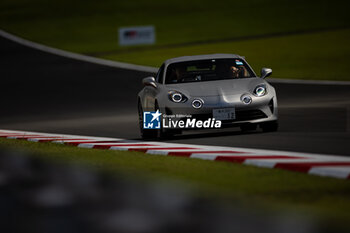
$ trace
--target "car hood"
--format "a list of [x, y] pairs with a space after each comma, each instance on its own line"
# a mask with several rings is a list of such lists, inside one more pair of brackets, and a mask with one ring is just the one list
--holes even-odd
[[199, 82], [184, 83], [178, 84], [174, 84], [166, 85], [168, 91], [178, 91], [188, 96], [197, 97], [217, 96], [228, 95], [233, 95], [248, 92], [252, 92], [257, 85], [266, 83], [266, 81], [260, 78], [246, 78], [244, 79], [234, 79], [213, 81]]

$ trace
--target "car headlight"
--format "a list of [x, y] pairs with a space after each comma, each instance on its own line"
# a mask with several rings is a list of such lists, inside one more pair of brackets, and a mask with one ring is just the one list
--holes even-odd
[[176, 91], [173, 91], [169, 92], [169, 99], [174, 102], [177, 103], [183, 102], [187, 101], [187, 98], [181, 93]]
[[258, 97], [259, 97], [263, 96], [267, 94], [266, 86], [264, 85], [258, 85], [254, 90], [253, 94]]

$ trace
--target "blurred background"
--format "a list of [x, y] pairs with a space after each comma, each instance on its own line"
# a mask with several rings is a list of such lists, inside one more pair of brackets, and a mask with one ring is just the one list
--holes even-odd
[[[212, 1], [208, 0], [193, 1], [177, 0], [157, 0], [153, 1], [141, 0], [126, 1], [104, 0], [100, 1], [84, 0], [54, 0], [50, 1], [40, 0], [2, 0], [0, 4], [0, 27], [12, 33], [31, 40], [62, 49], [109, 59], [159, 67], [164, 60], [172, 57], [197, 54], [218, 53], [235, 53], [244, 55], [253, 67], [272, 66], [276, 78], [343, 80], [349, 80], [348, 69], [350, 58], [350, 29], [349, 2], [344, 0], [294, 0], [247, 0], [243, 1], [229, 0]], [[122, 47], [118, 45], [118, 28], [123, 27], [153, 25], [156, 33], [156, 43], [150, 46]]]
[[[0, 232], [124, 232], [128, 233], [153, 232], [345, 232], [349, 229], [350, 187], [347, 181], [276, 170], [248, 167], [240, 165], [154, 156], [106, 151], [77, 150], [70, 148], [0, 139]], [[132, 1], [112, 0], [1, 0], [0, 5], [0, 29], [31, 41], [73, 52], [128, 63], [157, 67], [166, 59], [178, 56], [214, 53], [234, 53], [244, 56], [258, 74], [261, 67], [273, 67], [273, 78], [289, 79], [350, 81], [350, 25], [349, 2], [340, 0], [272, 0], [162, 1], [136, 0]], [[142, 87], [141, 79], [154, 73], [114, 68], [62, 57], [23, 46], [0, 37], [1, 92], [0, 128], [138, 139], [136, 95]], [[274, 83], [280, 103], [281, 130], [273, 134], [229, 132], [182, 137], [175, 142], [248, 147], [349, 155], [349, 85], [306, 85]], [[121, 46], [118, 36], [119, 28], [153, 25], [156, 43], [149, 45]]]

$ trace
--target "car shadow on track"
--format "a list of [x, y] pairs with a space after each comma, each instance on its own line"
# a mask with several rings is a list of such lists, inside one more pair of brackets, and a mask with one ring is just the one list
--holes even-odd
[[[260, 130], [243, 132], [239, 130], [229, 129], [229, 130], [222, 131], [220, 132], [216, 131], [214, 132], [197, 130], [199, 131], [189, 131], [184, 133], [186, 134], [179, 135], [175, 135], [170, 137], [162, 138], [144, 139], [142, 140], [149, 141], [155, 141], [153, 140], [162, 141], [175, 141], [187, 139], [209, 138], [216, 137], [214, 138], [220, 137], [235, 136], [250, 135], [254, 135], [265, 134], [264, 132]], [[141, 140], [141, 138], [136, 138], [138, 139], [131, 139], [134, 140]]]

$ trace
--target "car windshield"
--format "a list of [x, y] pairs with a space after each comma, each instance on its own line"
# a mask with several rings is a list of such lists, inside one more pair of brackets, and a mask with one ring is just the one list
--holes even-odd
[[248, 78], [255, 77], [253, 72], [243, 59], [211, 59], [209, 60], [202, 60], [183, 62], [173, 63], [168, 66], [166, 74], [165, 84], [171, 84], [191, 82], [196, 82], [211, 81], [227, 79], [235, 79]]

